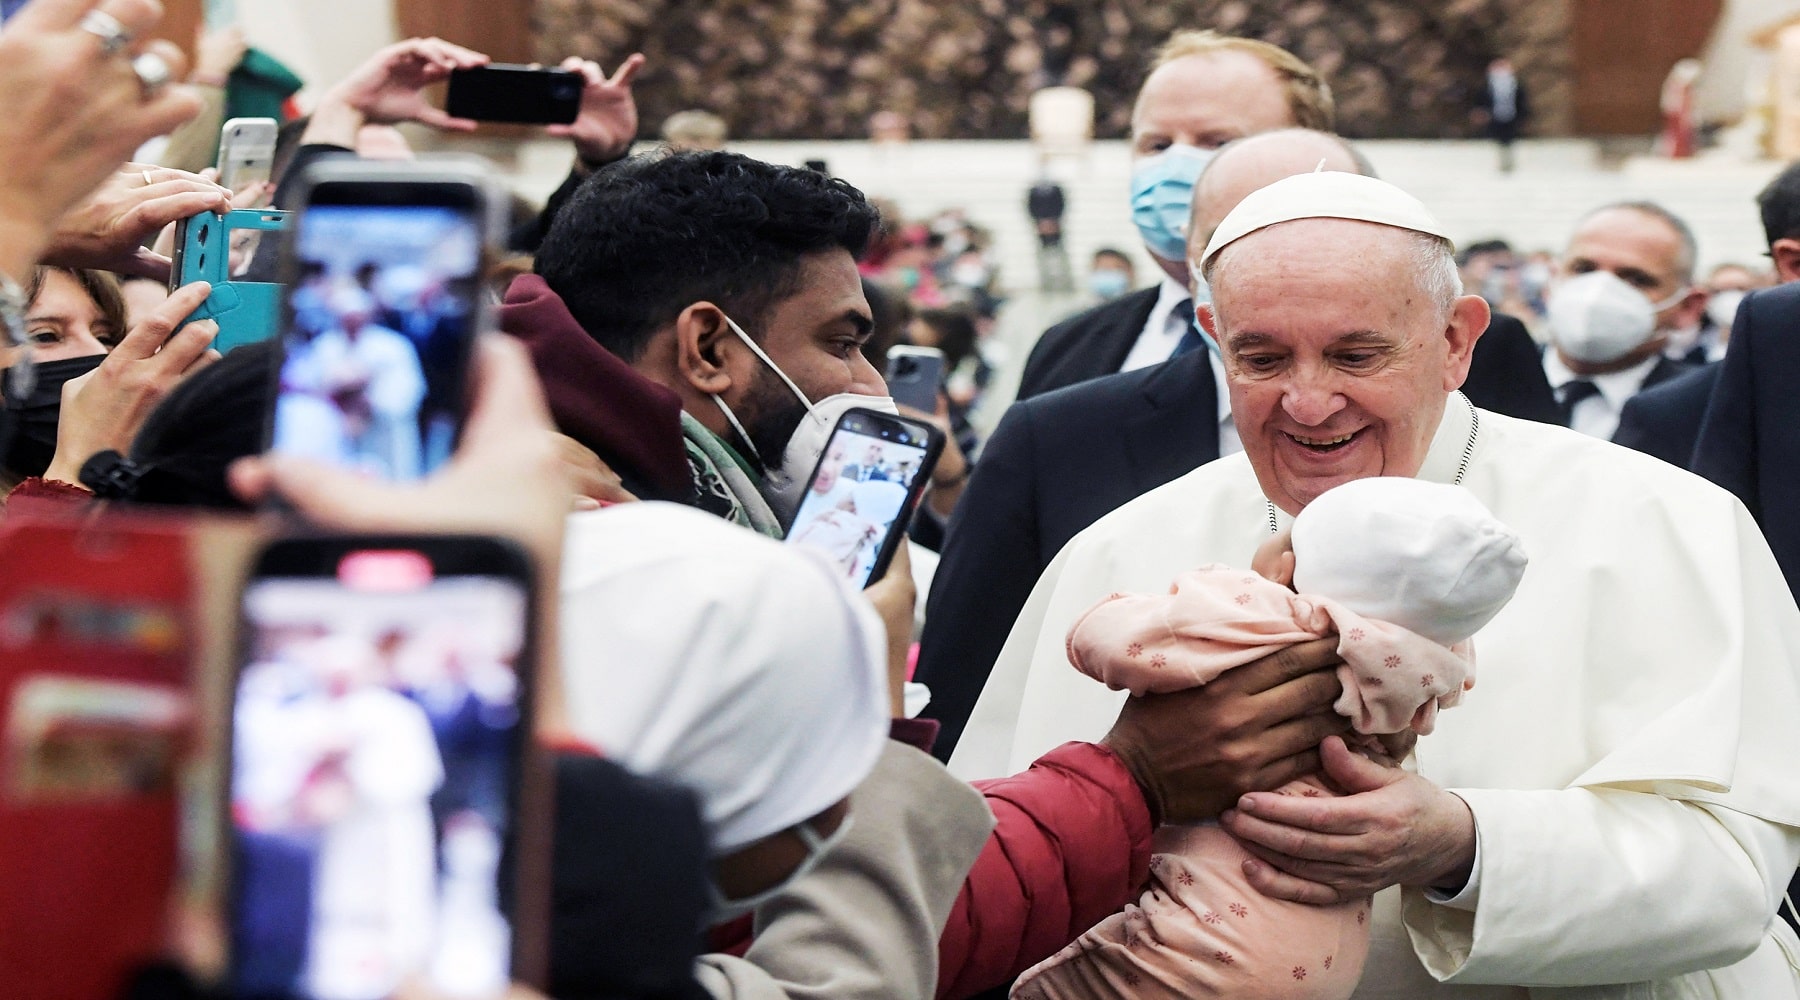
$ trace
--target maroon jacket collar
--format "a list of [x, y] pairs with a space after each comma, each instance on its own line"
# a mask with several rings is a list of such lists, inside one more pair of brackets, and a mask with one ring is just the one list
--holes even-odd
[[673, 391], [642, 376], [586, 333], [560, 298], [537, 274], [526, 274], [512, 282], [500, 312], [501, 329], [524, 343], [530, 352], [559, 430], [595, 452], [624, 479], [627, 487], [649, 498], [688, 501], [694, 489], [680, 424], [681, 402]]

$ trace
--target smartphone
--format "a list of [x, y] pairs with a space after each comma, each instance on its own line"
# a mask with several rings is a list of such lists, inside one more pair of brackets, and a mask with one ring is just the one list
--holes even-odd
[[401, 482], [425, 476], [447, 461], [456, 446], [465, 409], [468, 365], [487, 310], [481, 281], [499, 204], [489, 174], [478, 163], [456, 159], [391, 162], [340, 160], [316, 164], [302, 179], [299, 207], [288, 232], [278, 385], [267, 421], [270, 448]]
[[339, 1000], [388, 997], [405, 981], [420, 980], [446, 996], [498, 996], [511, 980], [542, 981], [536, 958], [547, 886], [533, 843], [543, 828], [543, 784], [530, 762], [533, 592], [530, 562], [515, 546], [494, 538], [442, 536], [281, 539], [261, 552], [241, 596], [241, 651], [230, 711], [228, 929], [230, 995]]
[[252, 183], [267, 183], [270, 179], [279, 125], [274, 118], [234, 118], [226, 121], [221, 128], [217, 166], [220, 185], [232, 191], [238, 191]]
[[274, 337], [280, 328], [282, 286], [277, 282], [242, 281], [234, 276], [246, 266], [256, 246], [245, 243], [243, 237], [281, 231], [289, 223], [290, 213], [273, 209], [240, 209], [219, 215], [207, 211], [177, 222], [170, 280], [170, 291], [195, 281], [208, 281], [213, 287], [207, 299], [182, 322], [211, 318], [220, 327], [212, 346], [221, 352]]
[[889, 393], [897, 403], [928, 413], [936, 411], [944, 377], [945, 359], [943, 352], [937, 348], [897, 345], [889, 349], [886, 376]]
[[568, 124], [575, 120], [579, 112], [586, 80], [579, 72], [513, 64], [491, 64], [485, 66], [454, 70], [450, 73], [445, 111], [451, 116], [481, 121], [538, 124]]
[[188, 813], [186, 792], [200, 767], [201, 710], [193, 697], [195, 651], [203, 625], [193, 611], [194, 589], [186, 523], [128, 515], [102, 521], [28, 521], [21, 511], [0, 526], [0, 846], [0, 976], [7, 1000], [116, 1000], [137, 969], [166, 955], [182, 870], [181, 819]]
[[881, 577], [905, 536], [914, 512], [944, 445], [943, 433], [929, 423], [857, 407], [846, 412], [835, 426], [786, 535], [786, 541], [818, 550], [849, 580], [864, 588]]

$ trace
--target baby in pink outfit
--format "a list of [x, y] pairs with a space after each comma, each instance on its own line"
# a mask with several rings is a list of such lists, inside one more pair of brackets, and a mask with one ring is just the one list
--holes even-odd
[[[1085, 673], [1134, 695], [1191, 688], [1292, 643], [1339, 635], [1341, 696], [1334, 707], [1353, 722], [1352, 748], [1390, 764], [1375, 736], [1410, 730], [1429, 734], [1439, 709], [1455, 706], [1474, 682], [1471, 637], [1511, 598], [1527, 561], [1517, 538], [1463, 488], [1403, 478], [1370, 478], [1343, 484], [1318, 497], [1296, 517], [1290, 536], [1277, 535], [1256, 554], [1256, 573], [1214, 564], [1180, 575], [1166, 595], [1113, 594], [1078, 618], [1067, 639], [1070, 661]], [[1191, 826], [1165, 825], [1155, 834], [1150, 883], [1140, 898], [1019, 978], [1010, 995], [1018, 999], [1230, 997], [1239, 1000], [1345, 1000], [1355, 991], [1368, 950], [1368, 898], [1320, 907], [1264, 897], [1243, 876], [1246, 849], [1213, 822]], [[1279, 788], [1280, 794], [1322, 796], [1336, 793], [1313, 776]]]

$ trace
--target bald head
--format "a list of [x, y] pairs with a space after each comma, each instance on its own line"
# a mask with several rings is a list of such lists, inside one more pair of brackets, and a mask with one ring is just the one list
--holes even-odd
[[1339, 136], [1309, 129], [1289, 128], [1244, 137], [1223, 146], [1201, 175], [1196, 187], [1188, 231], [1189, 260], [1198, 268], [1198, 258], [1222, 220], [1250, 193], [1284, 178], [1320, 169], [1374, 176], [1373, 169], [1355, 149]]

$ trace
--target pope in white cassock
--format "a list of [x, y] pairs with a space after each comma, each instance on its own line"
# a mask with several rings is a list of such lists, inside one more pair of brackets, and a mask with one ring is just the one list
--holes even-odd
[[1246, 869], [1260, 891], [1318, 902], [1377, 890], [1371, 955], [1356, 998], [1800, 998], [1800, 946], [1774, 909], [1800, 855], [1800, 614], [1755, 523], [1733, 496], [1671, 465], [1570, 431], [1476, 410], [1457, 391], [1489, 312], [1478, 296], [1462, 296], [1447, 235], [1419, 202], [1385, 182], [1340, 172], [1288, 177], [1249, 196], [1222, 222], [1200, 258], [1213, 294], [1200, 319], [1220, 347], [1245, 453], [1217, 460], [1126, 505], [1077, 536], [1047, 569], [1015, 625], [951, 763], [962, 778], [1013, 774], [1065, 740], [1098, 740], [1113, 723], [1123, 698], [1068, 665], [1064, 638], [1078, 614], [1112, 591], [1164, 592], [1177, 574], [1212, 561], [1247, 567], [1258, 544], [1331, 485], [1376, 474], [1462, 483], [1521, 537], [1532, 561], [1514, 600], [1475, 637], [1480, 683], [1418, 743], [1407, 772], [1382, 770], [1330, 740], [1320, 749], [1326, 772], [1353, 794], [1334, 800], [1247, 794], [1220, 821], [1262, 858]]

